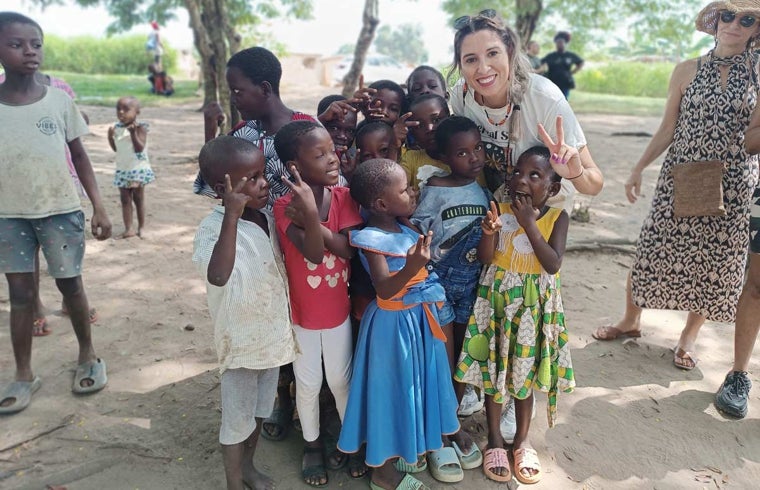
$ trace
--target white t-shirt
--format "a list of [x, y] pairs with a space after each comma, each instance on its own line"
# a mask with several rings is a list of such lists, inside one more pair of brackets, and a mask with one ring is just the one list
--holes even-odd
[[80, 198], [69, 171], [65, 150], [67, 143], [88, 133], [88, 128], [73, 100], [62, 90], [52, 87], [46, 87], [46, 94], [39, 100], [27, 105], [11, 105], [0, 102], [0, 217], [34, 219], [81, 210]]
[[[542, 76], [530, 73], [528, 85], [519, 110], [513, 110], [506, 120], [507, 108], [493, 109], [478, 104], [474, 98], [474, 91], [470, 88], [464, 93], [465, 80], [461, 78], [450, 90], [450, 103], [453, 114], [467, 117], [475, 122], [480, 130], [486, 153], [487, 165], [496, 167], [501, 173], [511, 172], [514, 164], [519, 156], [526, 150], [536, 145], [545, 146], [538, 133], [537, 127], [540, 122], [556, 142], [556, 117], [560, 114], [563, 118], [563, 123], [565, 143], [579, 149], [587, 145], [585, 136], [576, 117], [564, 96], [554, 83]], [[569, 211], [572, 209], [572, 195], [575, 189], [569, 181], [562, 180], [562, 194], [564, 203], [559, 205]], [[509, 129], [511, 117], [520, 117], [521, 137], [509, 145]], [[505, 155], [508, 145], [511, 149], [510, 155]], [[556, 205], [557, 200], [553, 199], [550, 205]]]
[[218, 206], [200, 224], [194, 239], [193, 262], [206, 283], [208, 305], [214, 328], [214, 338], [221, 371], [238, 368], [257, 369], [274, 368], [291, 362], [296, 358], [297, 348], [291, 322], [286, 276], [273, 216], [270, 212], [262, 210], [268, 221], [269, 236], [255, 223], [239, 219], [237, 223], [237, 234], [235, 262], [230, 278], [223, 287], [214, 286], [207, 281], [207, 270], [214, 247], [218, 241], [224, 214], [224, 207]]

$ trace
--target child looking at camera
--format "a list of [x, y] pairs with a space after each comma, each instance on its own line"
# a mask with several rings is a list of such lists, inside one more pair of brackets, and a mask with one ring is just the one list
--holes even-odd
[[[116, 168], [113, 184], [119, 188], [125, 230], [121, 237], [128, 238], [135, 236], [141, 236], [145, 221], [145, 205], [144, 186], [154, 181], [155, 176], [151, 168], [147, 153], [147, 134], [149, 130], [149, 124], [136, 121], [140, 111], [139, 101], [133, 96], [119, 98], [116, 107], [118, 122], [108, 130], [108, 141], [110, 146], [116, 153]], [[132, 206], [134, 202], [138, 224], [136, 232], [133, 226], [133, 219]]]

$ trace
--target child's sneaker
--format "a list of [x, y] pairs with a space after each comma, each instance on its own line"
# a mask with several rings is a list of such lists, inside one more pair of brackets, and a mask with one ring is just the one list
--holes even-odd
[[723, 412], [731, 416], [738, 418], [744, 418], [748, 411], [748, 400], [750, 391], [752, 384], [748, 377], [747, 373], [742, 371], [732, 371], [726, 377], [723, 383], [716, 394], [715, 401], [716, 407]]
[[[506, 444], [512, 444], [517, 430], [515, 412], [514, 398], [509, 397], [503, 408], [500, 423], [500, 430]], [[535, 404], [536, 406], [536, 399], [534, 395], [533, 399], [533, 403], [531, 419], [535, 419], [536, 413]]]
[[480, 397], [472, 385], [467, 385], [457, 413], [461, 417], [468, 417], [482, 410], [484, 405], [484, 401], [481, 394]]

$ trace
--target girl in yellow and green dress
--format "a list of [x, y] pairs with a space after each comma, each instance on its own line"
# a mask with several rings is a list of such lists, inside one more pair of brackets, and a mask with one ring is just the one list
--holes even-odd
[[528, 439], [533, 403], [533, 389], [549, 393], [549, 426], [556, 420], [556, 397], [558, 390], [569, 392], [575, 386], [561, 297], [559, 272], [565, 248], [569, 217], [564, 210], [546, 206], [546, 200], [560, 192], [560, 177], [549, 163], [562, 164], [578, 158], [578, 151], [560, 141], [555, 144], [546, 136], [549, 148], [537, 146], [526, 150], [519, 158], [508, 184], [510, 203], [492, 204], [482, 223], [483, 233], [478, 249], [478, 258], [487, 266], [481, 276], [478, 296], [468, 326], [455, 377], [458, 381], [472, 384], [484, 390], [489, 437], [483, 465], [485, 475], [495, 481], [506, 482], [511, 479], [511, 469], [500, 428], [501, 404], [510, 397], [514, 397], [517, 429], [513, 445], [514, 475], [522, 483], [537, 483], [541, 477], [540, 462]]

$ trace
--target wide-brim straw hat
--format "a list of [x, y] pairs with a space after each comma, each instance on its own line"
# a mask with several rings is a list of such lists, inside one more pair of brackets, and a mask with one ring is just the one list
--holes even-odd
[[760, 17], [760, 0], [724, 0], [710, 3], [697, 15], [695, 24], [698, 31], [704, 32], [714, 36], [717, 32], [717, 27], [719, 20], [719, 12], [726, 10], [737, 13], [751, 13]]

